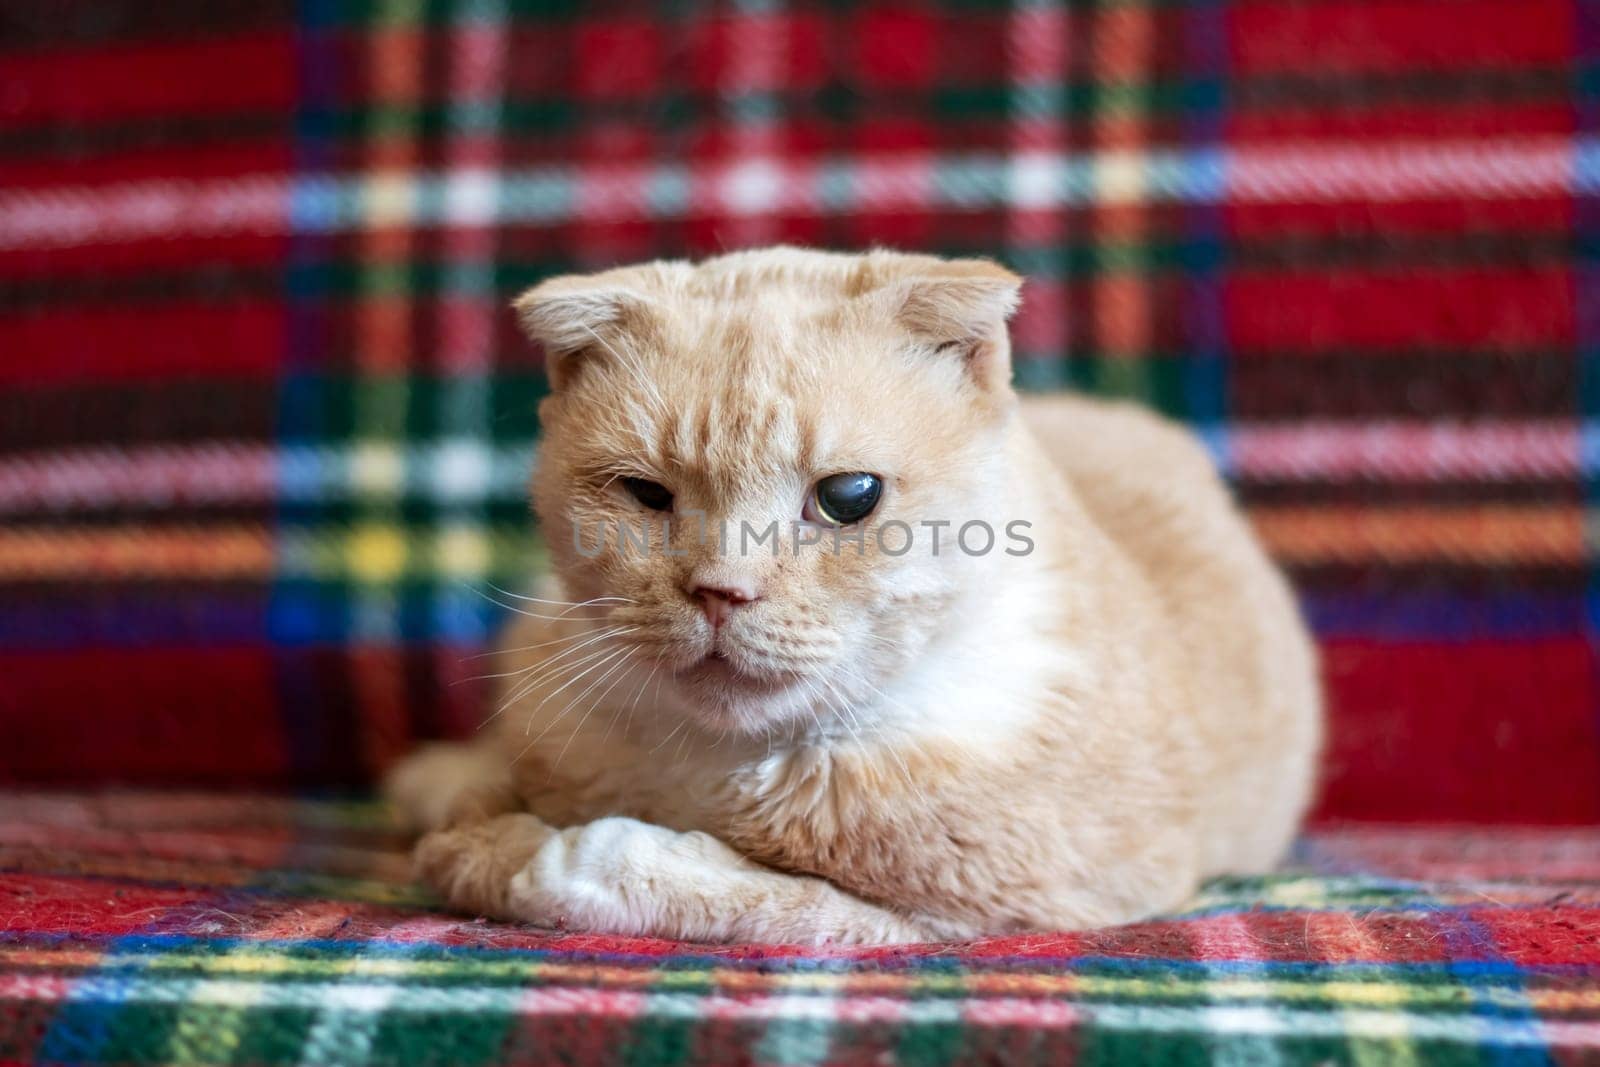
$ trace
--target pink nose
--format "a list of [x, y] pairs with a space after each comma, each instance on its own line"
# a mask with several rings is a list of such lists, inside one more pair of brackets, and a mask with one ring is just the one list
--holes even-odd
[[715, 585], [692, 581], [686, 589], [690, 597], [698, 601], [709, 622], [715, 627], [720, 627], [737, 607], [760, 598], [753, 587], [741, 583], [727, 582]]

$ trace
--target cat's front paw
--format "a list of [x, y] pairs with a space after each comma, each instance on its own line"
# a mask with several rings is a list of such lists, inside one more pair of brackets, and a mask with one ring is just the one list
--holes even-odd
[[616, 934], [679, 936], [687, 915], [712, 893], [729, 850], [707, 834], [678, 832], [626, 817], [608, 817], [558, 833], [538, 850], [530, 864], [511, 880], [510, 906], [516, 913], [560, 926]]
[[629, 818], [612, 816], [557, 832], [530, 813], [505, 814], [477, 824], [431, 833], [420, 841], [415, 854], [418, 872], [453, 908], [476, 914], [599, 933], [672, 937], [714, 937], [721, 924], [719, 911], [740, 908], [733, 891], [739, 875], [752, 866], [721, 842], [701, 832], [681, 833]]
[[535, 816], [523, 813], [501, 815], [463, 828], [436, 831], [421, 838], [413, 854], [418, 875], [438, 892], [451, 908], [476, 914], [504, 918], [526, 918], [510, 907], [509, 894], [513, 878], [525, 869], [538, 851], [557, 836], [555, 831]]

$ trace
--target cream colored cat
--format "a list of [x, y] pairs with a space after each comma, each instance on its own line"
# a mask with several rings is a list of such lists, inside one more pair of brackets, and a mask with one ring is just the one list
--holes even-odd
[[522, 325], [547, 351], [554, 391], [540, 409], [546, 436], [532, 488], [557, 577], [543, 600], [526, 600], [504, 643], [502, 709], [472, 744], [432, 746], [400, 766], [390, 792], [422, 830], [418, 869], [452, 906], [472, 913], [585, 930], [703, 940], [895, 942], [1118, 924], [1181, 904], [1207, 875], [1268, 870], [1288, 845], [1311, 792], [1320, 721], [1314, 652], [1285, 585], [1238, 516], [1204, 452], [1187, 432], [1135, 407], [1064, 398], [1019, 401], [1011, 388], [1007, 324], [1020, 280], [995, 264], [896, 254], [836, 255], [780, 248], [549, 280], [517, 301]]

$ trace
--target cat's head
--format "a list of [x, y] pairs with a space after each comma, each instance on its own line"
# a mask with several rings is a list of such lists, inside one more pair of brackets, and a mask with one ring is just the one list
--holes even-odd
[[[699, 263], [665, 262], [546, 281], [516, 301], [521, 324], [544, 347], [553, 391], [540, 408], [544, 434], [533, 497], [567, 595], [603, 619], [623, 666], [616, 694], [627, 700], [644, 684], [654, 705], [715, 730], [754, 732], [851, 715], [922, 652], [961, 599], [983, 581], [982, 555], [956, 545], [958, 528], [977, 519], [1003, 539], [1009, 466], [1004, 440], [1014, 410], [1006, 320], [1018, 301], [1019, 278], [993, 263], [881, 252], [845, 256], [778, 247]], [[984, 530], [968, 529], [967, 548], [982, 548]]]

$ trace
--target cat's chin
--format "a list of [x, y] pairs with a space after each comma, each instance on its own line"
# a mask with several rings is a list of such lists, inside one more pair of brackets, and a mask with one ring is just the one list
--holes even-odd
[[716, 729], [743, 732], [758, 732], [787, 717], [794, 690], [801, 680], [795, 675], [752, 671], [723, 656], [709, 655], [690, 666], [673, 671], [673, 680], [684, 702], [692, 708], [696, 717]]

